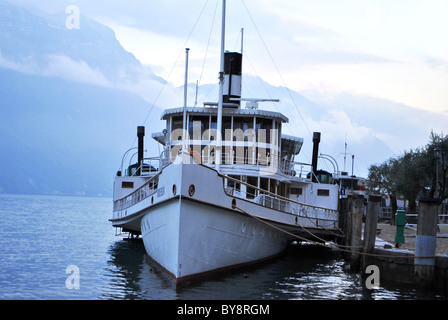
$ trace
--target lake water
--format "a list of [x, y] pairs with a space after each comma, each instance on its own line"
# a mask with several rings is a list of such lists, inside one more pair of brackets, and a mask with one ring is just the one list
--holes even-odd
[[41, 300], [45, 299], [64, 300], [70, 299], [97, 300], [149, 299], [154, 300], [279, 300], [302, 299], [349, 300], [432, 299], [446, 298], [437, 294], [409, 288], [383, 284], [378, 288], [369, 290], [360, 276], [349, 271], [349, 266], [338, 253], [311, 245], [292, 245], [283, 256], [271, 262], [217, 277], [211, 280], [198, 283], [176, 291], [159, 271], [146, 263], [143, 242], [123, 240], [123, 236], [115, 236], [115, 230], [108, 220], [112, 214], [112, 199], [52, 196], [0, 195], [0, 300]]

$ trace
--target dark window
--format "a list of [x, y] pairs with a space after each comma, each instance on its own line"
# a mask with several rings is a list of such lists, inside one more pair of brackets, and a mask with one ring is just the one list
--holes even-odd
[[134, 182], [130, 181], [122, 181], [122, 188], [132, 188], [130, 189], [134, 188]]
[[317, 195], [320, 196], [329, 196], [330, 192], [328, 189], [318, 189], [317, 191]]
[[268, 178], [260, 178], [260, 188], [267, 191], [269, 190], [269, 182]]
[[172, 118], [172, 131], [176, 130], [177, 129], [182, 129], [183, 127], [183, 117], [182, 117], [177, 116]]
[[249, 199], [254, 199], [256, 196], [256, 189], [249, 186], [250, 185], [257, 187], [258, 183], [258, 178], [256, 177], [248, 176], [247, 179], [247, 184], [248, 182], [246, 193], [246, 198]]

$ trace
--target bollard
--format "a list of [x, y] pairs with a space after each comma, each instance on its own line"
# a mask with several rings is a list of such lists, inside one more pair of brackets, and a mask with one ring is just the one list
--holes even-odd
[[395, 242], [395, 246], [397, 249], [401, 243], [402, 245], [405, 241], [404, 234], [404, 228], [406, 224], [406, 215], [405, 210], [397, 210], [397, 211], [395, 215], [396, 233]]
[[427, 284], [432, 286], [433, 282], [435, 263], [435, 257], [438, 216], [438, 205], [439, 207], [438, 199], [429, 198], [419, 199], [419, 206], [417, 230], [416, 243], [416, 249], [414, 263], [414, 275], [418, 280]]

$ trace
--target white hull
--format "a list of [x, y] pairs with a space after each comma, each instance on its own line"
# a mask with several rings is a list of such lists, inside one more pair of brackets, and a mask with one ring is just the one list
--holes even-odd
[[[202, 165], [173, 163], [163, 169], [158, 178], [157, 189], [142, 189], [117, 203], [114, 213], [113, 225], [142, 235], [145, 248], [149, 256], [171, 276], [177, 283], [214, 272], [221, 271], [266, 259], [279, 254], [285, 249], [289, 241], [294, 239], [292, 233], [302, 236], [309, 236], [309, 230], [324, 237], [326, 231], [337, 230], [337, 212], [333, 210], [323, 211], [314, 219], [310, 210], [305, 217], [298, 214], [305, 210], [296, 203], [297, 207], [281, 206], [289, 211], [275, 209], [263, 204], [248, 200], [225, 193], [224, 178], [211, 168]], [[194, 193], [190, 192], [194, 185]]]
[[256, 220], [244, 215], [228, 209], [223, 209], [187, 199], [180, 200], [175, 199], [156, 208], [144, 216], [142, 223], [142, 235], [147, 254], [160, 265], [178, 282], [186, 280], [212, 272], [220, 271], [258, 261], [274, 256], [280, 253], [286, 248], [287, 242], [285, 235]]

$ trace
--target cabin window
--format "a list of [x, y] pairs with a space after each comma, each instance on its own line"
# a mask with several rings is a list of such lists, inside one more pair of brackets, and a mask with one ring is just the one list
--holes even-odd
[[177, 141], [182, 140], [183, 130], [183, 117], [176, 116], [178, 117], [172, 117], [171, 140], [173, 141]]
[[217, 130], [217, 117], [213, 116], [211, 117], [210, 132], [210, 139], [211, 141], [216, 140]]
[[276, 192], [276, 180], [274, 179], [270, 179], [270, 190], [269, 190], [270, 192], [275, 194]]
[[243, 133], [246, 133], [247, 130], [252, 129], [253, 129], [253, 118], [249, 117], [234, 117], [233, 120], [233, 130], [239, 129], [243, 131]]
[[247, 185], [246, 198], [249, 199], [254, 199], [256, 196], [256, 189], [249, 186], [250, 185], [257, 187], [258, 185], [258, 178], [256, 177], [248, 176], [247, 179], [248, 187]]
[[189, 119], [189, 131], [190, 139], [195, 140], [202, 140], [203, 137], [208, 140], [208, 136], [206, 137], [205, 138], [204, 134], [209, 128], [209, 116], [190, 116]]
[[172, 118], [172, 131], [176, 130], [177, 129], [183, 129], [183, 117], [177, 116]]
[[298, 195], [302, 195], [303, 193], [303, 189], [301, 188], [291, 188], [291, 194]]
[[330, 195], [330, 191], [327, 189], [318, 189], [317, 191], [317, 195], [320, 196], [328, 196]]
[[262, 189], [268, 191], [269, 189], [269, 179], [267, 178], [260, 178], [260, 189]]
[[278, 195], [285, 197], [286, 195], [286, 189], [287, 185], [285, 183], [281, 182], [278, 189]]
[[256, 121], [256, 127], [255, 129], [257, 137], [257, 142], [264, 143], [270, 143], [270, 131], [272, 128], [272, 121], [271, 119], [257, 118]]
[[[233, 180], [228, 180], [228, 186], [234, 188], [235, 190], [240, 191], [241, 189], [241, 183]], [[230, 175], [230, 177], [239, 180], [241, 180], [241, 176]]]
[[134, 187], [134, 182], [132, 181], [122, 181], [122, 188], [128, 188], [133, 189]]

